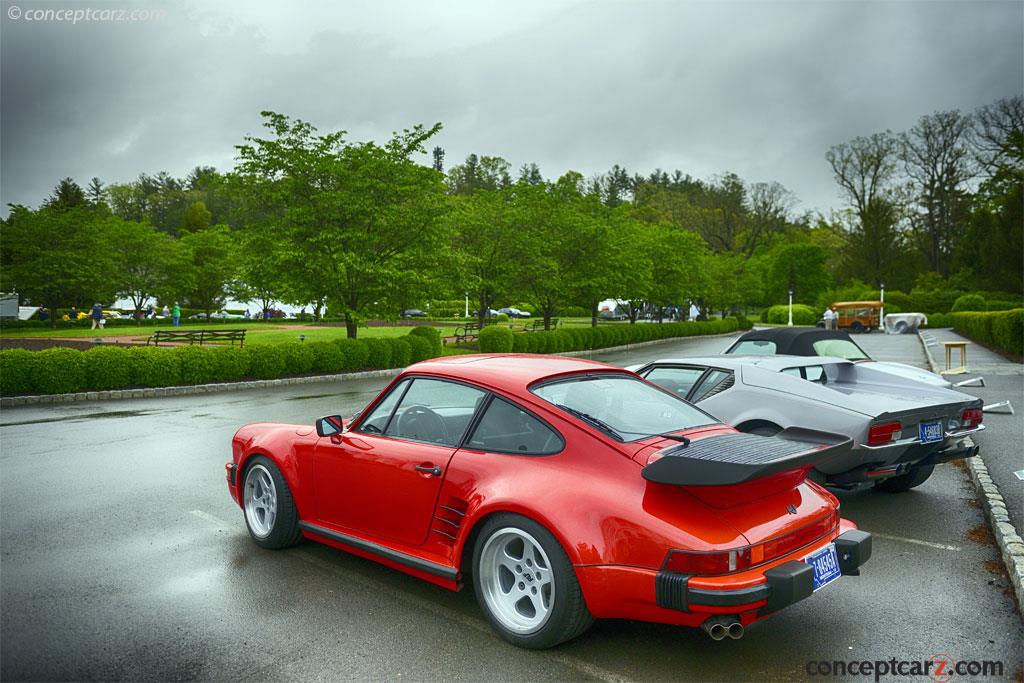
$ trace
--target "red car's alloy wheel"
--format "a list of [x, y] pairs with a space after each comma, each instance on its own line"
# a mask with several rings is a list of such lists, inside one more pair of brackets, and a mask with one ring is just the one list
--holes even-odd
[[526, 531], [511, 526], [497, 531], [488, 538], [481, 553], [479, 569], [484, 599], [493, 616], [506, 628], [514, 633], [526, 635], [535, 632], [544, 626], [550, 615], [554, 597], [555, 587], [549, 559], [538, 541]]
[[255, 464], [248, 469], [245, 479], [243, 496], [246, 519], [253, 535], [258, 538], [265, 538], [272, 533], [277, 515], [277, 494], [275, 485], [269, 471], [261, 464]]

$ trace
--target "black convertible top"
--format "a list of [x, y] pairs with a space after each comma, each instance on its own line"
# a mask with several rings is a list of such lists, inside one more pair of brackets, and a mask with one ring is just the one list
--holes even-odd
[[849, 341], [859, 348], [847, 332], [836, 330], [828, 330], [817, 328], [774, 327], [757, 330], [752, 330], [742, 335], [725, 353], [732, 353], [738, 343], [746, 341], [768, 341], [776, 343], [776, 355], [817, 356], [812, 344], [819, 341], [836, 339]]

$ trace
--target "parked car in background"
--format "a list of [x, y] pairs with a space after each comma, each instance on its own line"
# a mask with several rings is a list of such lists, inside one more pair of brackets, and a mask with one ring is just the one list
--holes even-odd
[[221, 311], [210, 313], [208, 317], [206, 313], [201, 312], [189, 316], [189, 319], [198, 320], [238, 320], [245, 319], [245, 315], [230, 313], [225, 310], [221, 310]]
[[418, 309], [406, 309], [401, 312], [401, 317], [406, 319], [415, 318], [419, 318], [428, 317], [428, 315], [425, 311]]
[[805, 477], [807, 465], [848, 451], [851, 441], [788, 430], [772, 438], [740, 433], [697, 408], [627, 371], [591, 361], [548, 356], [476, 355], [436, 359], [408, 367], [370, 405], [349, 421], [332, 415], [306, 425], [267, 423], [246, 424], [234, 435], [226, 471], [229, 494], [241, 508], [252, 540], [263, 548], [285, 548], [305, 537], [382, 563], [454, 591], [470, 580], [483, 613], [500, 636], [519, 647], [546, 648], [579, 636], [598, 618], [623, 618], [703, 628], [713, 639], [740, 638], [748, 625], [804, 598], [843, 575], [855, 574], [871, 553], [871, 536], [840, 517], [837, 499]]
[[498, 309], [498, 314], [505, 314], [512, 318], [527, 318], [531, 317], [531, 313], [512, 307], [507, 307]]
[[927, 317], [921, 313], [912, 312], [910, 313], [894, 313], [885, 315], [883, 322], [884, 331], [888, 334], [910, 334], [916, 332], [920, 326], [927, 324]]
[[598, 314], [601, 319], [606, 320], [625, 320], [629, 318], [629, 302], [622, 300], [608, 299], [598, 303]]
[[871, 483], [878, 489], [890, 492], [903, 492], [926, 481], [936, 464], [974, 456], [978, 447], [964, 443], [963, 439], [984, 429], [981, 399], [881, 370], [876, 364], [852, 362], [841, 358], [823, 357], [725, 355], [708, 357], [658, 360], [636, 368], [637, 374], [695, 404], [743, 432], [770, 436], [794, 427], [843, 435], [853, 440], [854, 446], [846, 455], [814, 464], [817, 480], [832, 486], [849, 487]]
[[726, 350], [725, 354], [767, 355], [830, 356], [870, 365], [881, 371], [944, 388], [952, 388], [953, 384], [941, 376], [908, 364], [873, 360], [845, 331], [786, 327], [757, 329], [744, 333]]

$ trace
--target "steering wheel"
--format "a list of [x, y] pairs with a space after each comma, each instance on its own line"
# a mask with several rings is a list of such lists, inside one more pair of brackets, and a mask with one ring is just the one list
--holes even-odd
[[431, 443], [448, 443], [448, 431], [445, 422], [438, 414], [429, 408], [420, 405], [408, 407], [398, 418], [397, 428], [398, 436]]

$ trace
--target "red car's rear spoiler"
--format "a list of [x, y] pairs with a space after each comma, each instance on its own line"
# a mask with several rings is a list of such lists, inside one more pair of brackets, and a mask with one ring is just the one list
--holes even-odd
[[823, 461], [847, 453], [854, 444], [848, 436], [800, 428], [789, 428], [772, 437], [738, 433], [708, 437], [662, 450], [660, 459], [643, 468], [642, 475], [646, 480], [665, 484], [689, 486], [726, 486], [739, 484], [782, 472], [811, 467]]

